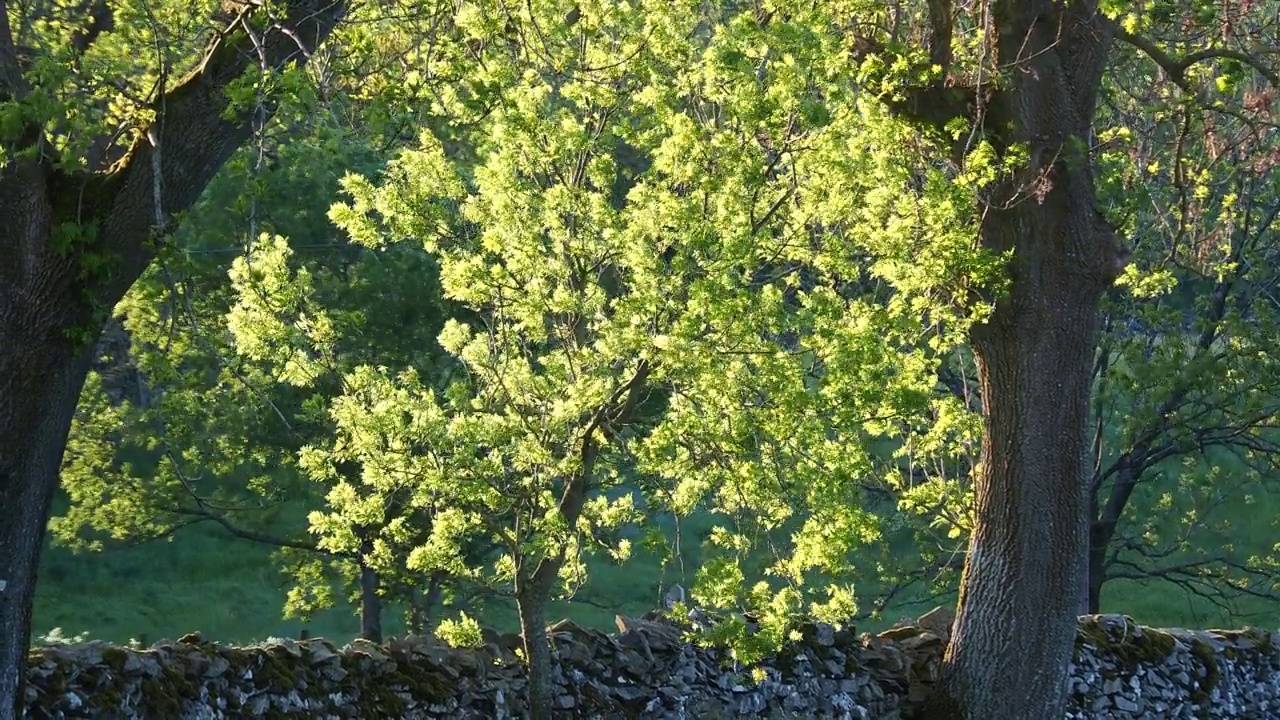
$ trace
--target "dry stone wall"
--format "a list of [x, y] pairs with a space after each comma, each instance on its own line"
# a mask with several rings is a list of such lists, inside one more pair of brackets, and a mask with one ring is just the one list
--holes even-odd
[[[251, 647], [221, 646], [194, 635], [139, 651], [98, 643], [37, 648], [31, 652], [26, 700], [29, 718], [233, 718], [252, 717], [505, 719], [523, 717], [524, 672], [515, 654], [518, 637], [488, 633], [484, 647], [458, 651], [429, 638], [396, 639], [381, 645], [358, 641], [340, 649], [323, 640], [277, 641]], [[683, 628], [653, 614], [641, 619], [618, 618], [619, 633], [607, 634], [565, 622], [554, 626], [556, 709], [564, 718], [910, 718], [935, 681], [950, 622], [949, 611], [941, 610], [873, 636], [817, 623], [802, 628], [802, 638], [758, 668], [735, 666], [725, 652], [692, 646], [682, 640]], [[1191, 631], [1145, 629], [1124, 616], [1082, 617], [1070, 682], [1072, 718], [1280, 718], [1280, 637], [1268, 631]]]

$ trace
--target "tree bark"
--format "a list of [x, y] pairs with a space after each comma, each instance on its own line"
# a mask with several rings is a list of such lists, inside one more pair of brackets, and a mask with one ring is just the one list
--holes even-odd
[[976, 474], [975, 523], [961, 585], [957, 621], [944, 659], [942, 679], [924, 717], [1015, 720], [1063, 717], [1065, 710], [1065, 676], [1074, 641], [1086, 549], [1087, 422], [1101, 298], [1126, 260], [1113, 231], [1096, 209], [1094, 178], [1087, 148], [1096, 97], [1111, 35], [1092, 2], [1005, 0], [993, 4], [994, 41], [1000, 65], [1007, 68], [1001, 87], [992, 89], [983, 127], [1000, 153], [1017, 146], [1029, 152], [1024, 169], [986, 189], [979, 237], [986, 250], [1010, 254], [1010, 285], [985, 323], [972, 329], [970, 340], [977, 360], [984, 421], [981, 467]]
[[69, 428], [88, 369], [90, 352], [71, 353], [62, 347], [42, 348], [27, 344], [32, 338], [15, 327], [14, 313], [0, 310], [0, 413], [0, 506], [5, 516], [0, 525], [0, 719], [9, 720], [23, 716], [24, 665], [30, 641], [31, 617], [37, 572], [52, 497]]
[[528, 670], [527, 702], [529, 706], [527, 717], [531, 720], [552, 720], [551, 673], [552, 660], [547, 628], [545, 609], [552, 589], [549, 583], [529, 582], [517, 594], [517, 603], [521, 626], [521, 632]]
[[[109, 170], [71, 173], [56, 164], [42, 128], [30, 122], [6, 148], [0, 172], [0, 214], [6, 222], [0, 232], [0, 513], [0, 704], [0, 720], [11, 720], [23, 715], [23, 685], [38, 562], [71, 419], [90, 364], [93, 344], [108, 314], [154, 257], [160, 237], [171, 228], [174, 215], [189, 208], [228, 158], [252, 133], [247, 117], [227, 118], [226, 86], [260, 63], [276, 68], [304, 61], [338, 24], [346, 9], [340, 0], [290, 0], [278, 6], [273, 23], [257, 23], [253, 39], [242, 29], [218, 37], [187, 76], [163, 92], [155, 105], [156, 123], [139, 131], [130, 152]], [[0, 101], [22, 101], [32, 90], [21, 69], [5, 12], [0, 12]], [[69, 247], [59, 232], [73, 226], [84, 230]]]

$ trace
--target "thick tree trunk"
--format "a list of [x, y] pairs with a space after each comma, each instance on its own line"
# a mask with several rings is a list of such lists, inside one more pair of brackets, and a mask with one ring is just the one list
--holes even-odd
[[1008, 303], [989, 324], [974, 333], [984, 400], [985, 430], [982, 466], [977, 477], [976, 524], [961, 588], [960, 609], [947, 659], [947, 688], [967, 718], [1035, 719], [1061, 717], [1064, 700], [1064, 675], [1074, 640], [1085, 544], [1084, 430], [1089, 396], [1089, 363], [1096, 325], [1092, 294], [1077, 288], [1088, 286], [1070, 273], [1046, 273], [1038, 290], [1046, 302]]
[[0, 720], [23, 717], [22, 676], [30, 640], [31, 618], [38, 564], [41, 554], [51, 499], [57, 486], [62, 455], [70, 424], [89, 365], [90, 353], [69, 354], [66, 349], [44, 351], [31, 345], [6, 322], [0, 337], [0, 512], [4, 513], [0, 528]]
[[1098, 213], [1088, 145], [1093, 106], [1106, 56], [1108, 32], [1088, 3], [1006, 0], [994, 3], [993, 16], [1000, 66], [1007, 68], [1002, 87], [992, 89], [983, 124], [999, 152], [1017, 147], [1028, 152], [1024, 169], [985, 191], [980, 236], [985, 249], [1010, 255], [1010, 283], [987, 322], [974, 328], [970, 338], [978, 365], [984, 420], [982, 460], [976, 475], [975, 523], [960, 591], [959, 608], [938, 691], [924, 717], [978, 720], [1041, 720], [1064, 716], [1065, 674], [1072, 653], [1087, 547], [1086, 453], [1091, 371], [1099, 332], [1099, 303], [1124, 261], [1113, 230]]
[[[23, 716], [23, 688], [36, 578], [52, 497], [57, 487], [62, 456], [70, 425], [92, 358], [93, 343], [82, 340], [91, 336], [92, 308], [78, 287], [75, 256], [51, 252], [55, 223], [55, 205], [44, 168], [37, 165], [10, 163], [0, 167], [0, 213], [7, 223], [0, 231], [0, 720]], [[7, 27], [0, 26], [0, 36], [7, 36]]]

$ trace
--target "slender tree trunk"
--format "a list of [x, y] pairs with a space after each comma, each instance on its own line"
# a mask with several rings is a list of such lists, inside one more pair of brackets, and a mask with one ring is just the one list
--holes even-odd
[[361, 582], [361, 638], [377, 643], [383, 642], [382, 621], [382, 605], [380, 593], [380, 579], [377, 571], [362, 562], [360, 566]]
[[982, 460], [976, 476], [975, 523], [961, 586], [958, 613], [937, 693], [923, 716], [940, 720], [1039, 720], [1062, 717], [1065, 711], [1065, 677], [1074, 642], [1087, 547], [1087, 422], [1101, 298], [1126, 260], [1112, 229], [1098, 213], [1088, 143], [1095, 99], [1106, 58], [1109, 32], [1087, 3], [1061, 3], [1050, 0], [999, 0], [992, 5], [998, 63], [1007, 69], [1002, 87], [992, 88], [982, 125], [998, 151], [1026, 151], [1025, 168], [984, 191], [980, 238], [985, 249], [1010, 256], [1010, 286], [997, 300], [993, 315], [972, 330], [970, 339], [977, 360], [984, 417]]
[[1088, 483], [1087, 494], [1088, 507], [1086, 512], [1087, 532], [1087, 543], [1085, 551], [1085, 569], [1079, 585], [1079, 614], [1097, 614], [1100, 610], [1100, 595], [1104, 572], [1107, 540], [1103, 538], [1103, 529], [1098, 519], [1099, 507], [1098, 492], [1091, 479]]
[[1100, 495], [1102, 488], [1096, 480], [1090, 480], [1090, 496], [1089, 535], [1086, 559], [1087, 565], [1082, 581], [1087, 603], [1085, 612], [1092, 614], [1100, 612], [1101, 589], [1106, 579], [1107, 552], [1114, 538], [1124, 511], [1140, 479], [1144, 468], [1150, 461], [1151, 441], [1149, 437], [1140, 440], [1127, 452], [1113, 464], [1110, 474], [1110, 490], [1104, 504]]
[[[558, 581], [558, 573], [565, 560], [565, 545], [561, 544], [557, 553], [543, 555], [530, 570], [517, 564], [515, 590], [529, 675], [528, 697], [530, 720], [549, 720], [552, 716], [551, 677], [552, 661], [545, 614], [546, 606]], [[640, 361], [628, 381], [616, 386], [610, 398], [596, 410], [581, 436], [581, 467], [577, 475], [566, 479], [557, 508], [567, 527], [576, 526], [594, 479], [594, 468], [600, 449], [594, 434], [608, 424], [613, 429], [631, 421], [652, 368], [648, 361]]]
[[1085, 580], [1086, 605], [1082, 614], [1097, 614], [1101, 612], [1101, 593], [1105, 578], [1106, 546], [1094, 546], [1091, 540], [1090, 551], [1088, 555], [1088, 565]]
[[516, 595], [524, 650], [528, 667], [528, 683], [527, 696], [530, 720], [552, 720], [551, 676], [552, 659], [550, 645], [546, 630], [547, 626], [545, 611], [550, 592], [550, 586], [542, 592], [541, 583], [529, 583]]
[[425, 634], [432, 617], [434, 609], [440, 601], [443, 594], [443, 573], [436, 573], [432, 574], [427, 589], [420, 597], [415, 591], [412, 595], [408, 616], [407, 629], [409, 634], [420, 635]]

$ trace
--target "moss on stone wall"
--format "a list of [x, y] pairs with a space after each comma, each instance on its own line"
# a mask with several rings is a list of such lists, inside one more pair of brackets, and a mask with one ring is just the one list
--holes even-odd
[[[218, 717], [409, 717], [457, 719], [523, 716], [524, 670], [510, 648], [494, 643], [469, 651], [451, 649], [429, 638], [406, 638], [379, 645], [359, 641], [341, 650], [323, 640], [273, 642], [253, 647], [224, 647], [193, 635], [141, 651], [96, 644], [39, 648], [31, 656], [27, 702], [33, 716], [149, 718]], [[757, 668], [726, 667], [715, 650], [691, 646], [682, 641], [683, 628], [654, 616], [618, 623], [625, 632], [612, 636], [580, 628], [553, 627], [557, 656], [555, 706], [560, 715], [583, 718], [654, 717], [682, 713], [705, 717], [917, 717], [939, 673], [946, 628], [906, 624], [872, 637], [813, 624], [798, 635], [803, 638]], [[1144, 628], [1123, 616], [1082, 617], [1072, 678], [1072, 718], [1176, 716], [1256, 718], [1280, 702], [1280, 653], [1273, 633], [1256, 630], [1198, 632]]]

